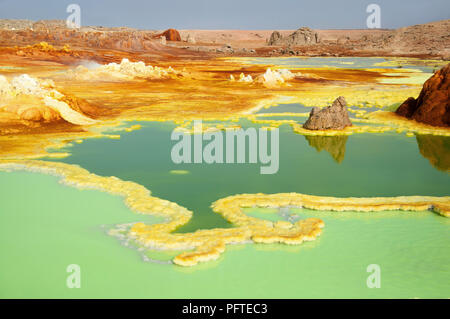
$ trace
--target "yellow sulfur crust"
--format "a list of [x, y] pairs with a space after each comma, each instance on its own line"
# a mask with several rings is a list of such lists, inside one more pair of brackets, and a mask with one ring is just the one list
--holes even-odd
[[405, 118], [405, 117], [400, 116], [393, 112], [380, 111], [376, 111], [367, 115], [367, 119], [368, 119], [373, 123], [382, 123], [390, 125], [394, 125], [398, 128], [397, 131], [401, 132], [405, 130], [409, 131], [412, 133], [423, 134], [427, 134], [441, 136], [450, 136], [450, 128], [446, 127], [438, 127], [429, 125]]
[[[342, 198], [315, 196], [295, 193], [263, 194], [244, 194], [226, 197], [217, 201], [212, 204], [213, 211], [220, 214], [236, 227], [235, 228], [198, 230], [191, 233], [172, 233], [179, 227], [189, 222], [193, 213], [187, 209], [172, 202], [151, 196], [150, 191], [137, 183], [121, 180], [115, 177], [104, 177], [93, 174], [75, 165], [29, 160], [12, 161], [2, 160], [0, 164], [0, 170], [28, 170], [62, 176], [62, 183], [84, 189], [96, 189], [123, 196], [126, 204], [134, 212], [165, 217], [166, 222], [149, 225], [140, 222], [134, 224], [125, 235], [149, 249], [186, 250], [173, 259], [174, 263], [183, 266], [192, 266], [198, 263], [217, 259], [225, 250], [227, 244], [254, 242], [259, 243], [279, 243], [297, 245], [305, 241], [315, 240], [324, 225], [322, 220], [315, 218], [309, 218], [292, 223], [284, 221], [273, 222], [252, 217], [243, 213], [242, 208], [249, 207], [301, 207], [318, 210], [341, 211], [378, 211], [393, 210], [420, 211], [430, 209], [446, 217], [450, 217], [450, 197], [409, 196], [365, 198]], [[116, 234], [114, 228], [110, 234]]]

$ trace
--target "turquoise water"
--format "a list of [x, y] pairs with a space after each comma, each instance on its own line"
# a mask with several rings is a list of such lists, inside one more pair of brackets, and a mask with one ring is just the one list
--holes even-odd
[[[119, 245], [115, 238], [105, 235], [101, 226], [105, 223], [119, 223], [137, 220], [152, 222], [150, 218], [131, 214], [117, 197], [96, 191], [83, 191], [58, 185], [56, 177], [30, 173], [0, 173], [2, 198], [0, 220], [1, 229], [0, 298], [91, 298], [95, 297], [114, 298], [226, 298], [237, 297], [260, 298], [367, 297], [371, 298], [392, 297], [448, 297], [449, 270], [448, 265], [449, 220], [427, 212], [409, 213], [392, 213], [387, 216], [364, 214], [316, 214], [327, 223], [323, 233], [316, 241], [296, 246], [266, 245], [253, 245], [231, 246], [219, 260], [191, 268], [186, 268], [142, 262], [136, 251]], [[81, 267], [81, 289], [66, 288], [67, 265], [76, 263]], [[381, 289], [366, 288], [367, 266], [374, 263], [381, 266]], [[317, 215], [303, 211], [304, 216]]]
[[[97, 139], [87, 140], [81, 144], [76, 144], [69, 149], [73, 154], [62, 161], [72, 164], [77, 164], [93, 173], [104, 176], [116, 176], [124, 180], [134, 181], [150, 189], [155, 196], [173, 201], [195, 212], [194, 217], [189, 224], [181, 228], [180, 231], [191, 231], [201, 228], [227, 227], [228, 223], [216, 214], [212, 214], [209, 207], [212, 202], [227, 196], [242, 193], [259, 193], [296, 192], [316, 195], [333, 196], [357, 196], [362, 197], [383, 196], [418, 195], [443, 196], [448, 195], [450, 176], [446, 173], [435, 169], [426, 158], [420, 155], [415, 139], [392, 133], [372, 134], [357, 134], [350, 136], [343, 144], [339, 137], [329, 139], [322, 137], [309, 138], [293, 133], [289, 125], [280, 126], [280, 144], [279, 171], [272, 175], [259, 175], [260, 164], [173, 164], [170, 154], [174, 142], [170, 140], [170, 135], [175, 125], [168, 123], [140, 123], [144, 128], [122, 135], [121, 139]], [[170, 174], [170, 170], [188, 170], [189, 174], [182, 175]], [[333, 154], [344, 158], [340, 163], [333, 158]], [[251, 124], [247, 121], [240, 121], [244, 128]]]
[[[0, 297], [55, 298], [232, 298], [393, 298], [448, 298], [450, 277], [450, 246], [449, 219], [429, 212], [334, 213], [292, 209], [277, 215], [276, 210], [246, 209], [248, 215], [275, 220], [290, 218], [320, 217], [326, 225], [321, 236], [315, 241], [296, 246], [247, 244], [232, 246], [216, 261], [189, 268], [144, 262], [137, 251], [121, 245], [119, 241], [104, 232], [112, 225], [140, 221], [153, 224], [158, 219], [131, 213], [118, 197], [92, 190], [80, 190], [58, 184], [57, 177], [24, 172], [0, 173], [0, 189], [2, 196], [0, 220], [1, 253]], [[415, 139], [393, 134], [352, 135], [345, 142], [345, 155], [340, 164], [330, 154], [336, 152], [332, 146], [342, 148], [343, 140], [307, 141], [304, 136], [293, 134], [288, 126], [281, 126], [280, 169], [277, 175], [261, 176], [257, 165], [175, 165], [168, 159], [171, 144], [165, 141], [174, 125], [167, 123], [143, 123], [144, 129], [123, 134], [121, 140], [93, 139], [72, 147], [73, 155], [63, 161], [77, 163], [99, 175], [116, 175], [123, 179], [138, 181], [151, 189], [155, 195], [178, 202], [195, 211], [194, 219], [182, 231], [227, 225], [222, 219], [208, 208], [212, 200], [242, 192], [273, 192], [294, 191], [323, 195], [349, 196], [446, 195], [449, 188], [449, 175], [433, 167], [419, 152]], [[81, 289], [69, 289], [66, 285], [66, 266], [77, 263], [81, 268]], [[369, 264], [380, 265], [381, 288], [368, 288], [366, 284]], [[174, 168], [190, 170], [188, 175], [173, 175], [168, 172]], [[318, 152], [312, 145], [328, 145], [325, 150]]]
[[257, 112], [256, 113], [256, 114], [263, 113], [306, 113], [311, 111], [312, 107], [308, 107], [297, 103], [291, 103], [287, 104], [281, 104], [277, 106], [268, 108], [263, 108]]
[[0, 69], [13, 70], [18, 70], [23, 69], [22, 67], [8, 66], [4, 66], [0, 65]]
[[[258, 111], [254, 114], [280, 113], [310, 113], [313, 107], [305, 106], [299, 103], [284, 103], [279, 105], [278, 105], [267, 108], [263, 108]], [[355, 110], [360, 110], [362, 109], [368, 112], [380, 111], [380, 108], [374, 107], [369, 107], [365, 106], [363, 107], [353, 106], [349, 106], [349, 108]], [[388, 106], [383, 107], [382, 109], [388, 111], [395, 111], [401, 103], [395, 103], [394, 105]], [[355, 118], [354, 114], [349, 113], [350, 118]], [[266, 116], [262, 119], [268, 119]], [[281, 117], [277, 117], [276, 119], [281, 119]], [[365, 125], [369, 125], [366, 122]], [[357, 125], [357, 123], [354, 124]]]
[[284, 57], [280, 58], [272, 57], [266, 58], [250, 58], [234, 59], [238, 61], [244, 61], [251, 64], [274, 65], [278, 67], [295, 68], [320, 68], [333, 67], [347, 69], [373, 69], [377, 68], [390, 69], [394, 69], [400, 66], [404, 68], [410, 68], [420, 70], [425, 73], [429, 73], [441, 66], [438, 62], [436, 65], [427, 65], [419, 60], [417, 59], [410, 59], [406, 61], [399, 61], [397, 65], [387, 65], [377, 66], [376, 64], [385, 62], [390, 60], [385, 58], [379, 57], [366, 58], [350, 57]]

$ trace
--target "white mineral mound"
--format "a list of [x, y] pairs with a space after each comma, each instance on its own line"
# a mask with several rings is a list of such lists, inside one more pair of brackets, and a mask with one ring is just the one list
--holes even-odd
[[166, 69], [155, 66], [147, 65], [143, 61], [135, 62], [131, 62], [125, 58], [118, 64], [113, 62], [105, 65], [101, 65], [95, 68], [88, 68], [82, 65], [78, 66], [75, 70], [69, 70], [67, 74], [70, 77], [75, 79], [88, 81], [89, 80], [104, 81], [131, 80], [136, 78], [155, 79], [169, 78], [171, 74], [176, 75], [176, 71], [170, 67]]
[[[23, 96], [35, 97], [43, 102], [39, 107], [44, 111], [45, 107], [47, 107], [57, 112], [65, 121], [78, 125], [87, 125], [95, 123], [96, 121], [72, 109], [67, 103], [57, 100], [65, 96], [54, 88], [54, 83], [50, 80], [42, 80], [31, 77], [27, 74], [23, 74], [15, 77], [9, 82], [6, 77], [0, 75], [0, 107], [4, 109], [8, 110], [8, 104], [14, 104], [14, 100]], [[24, 112], [28, 109], [27, 105], [24, 105], [18, 108], [10, 108], [20, 116]], [[34, 105], [29, 107], [37, 107]]]
[[249, 75], [245, 76], [243, 72], [242, 74], [241, 72], [239, 82], [253, 82], [253, 79], [251, 75]]
[[258, 82], [262, 83], [267, 87], [275, 87], [288, 81], [294, 78], [295, 76], [290, 70], [286, 69], [273, 70], [273, 72], [269, 67], [264, 74], [260, 75], [257, 79]]
[[[272, 70], [269, 67], [264, 74], [262, 74], [255, 78], [256, 83], [261, 83], [265, 86], [270, 88], [279, 86], [284, 83], [294, 78], [296, 76], [290, 70], [286, 69]], [[255, 82], [251, 75], [244, 76], [246, 75], [241, 72], [238, 82], [245, 82], [250, 83]], [[235, 81], [234, 77], [231, 73], [230, 77], [230, 81]]]
[[[249, 83], [253, 82], [253, 79], [251, 75], [250, 74], [246, 76], [245, 75], [244, 73], [241, 73], [239, 78], [238, 82], [245, 82]], [[235, 77], [231, 74], [230, 75], [230, 81], [233, 82], [235, 81]]]
[[7, 96], [11, 95], [12, 93], [12, 88], [5, 76], [0, 75], [0, 97], [4, 98], [3, 99]]

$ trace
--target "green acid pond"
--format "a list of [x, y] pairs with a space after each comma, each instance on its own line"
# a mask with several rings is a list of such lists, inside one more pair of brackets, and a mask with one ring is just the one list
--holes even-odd
[[[161, 221], [154, 217], [135, 214], [127, 208], [119, 197], [93, 190], [81, 190], [58, 184], [58, 177], [26, 172], [0, 172], [0, 237], [1, 266], [0, 279], [0, 298], [53, 298], [296, 298], [416, 298], [448, 298], [450, 289], [450, 219], [428, 212], [335, 213], [294, 209], [245, 209], [246, 214], [272, 220], [288, 220], [316, 216], [326, 222], [322, 234], [317, 240], [297, 246], [252, 244], [226, 246], [227, 250], [218, 260], [187, 268], [169, 264], [144, 261], [139, 251], [123, 246], [119, 240], [105, 233], [112, 225], [136, 222], [154, 223]], [[241, 193], [265, 193], [296, 192], [317, 195], [347, 197], [418, 195], [448, 196], [450, 187], [449, 138], [430, 136], [407, 137], [396, 133], [358, 134], [342, 137], [307, 137], [293, 133], [289, 125], [280, 126], [279, 172], [272, 175], [260, 175], [260, 164], [173, 164], [170, 155], [174, 141], [170, 140], [174, 123], [142, 122], [142, 129], [121, 134], [121, 139], [89, 139], [66, 148], [73, 155], [57, 161], [79, 165], [93, 173], [104, 176], [114, 176], [139, 183], [150, 189], [155, 196], [175, 202], [193, 211], [194, 219], [177, 231], [190, 232], [199, 229], [232, 226], [209, 208], [211, 203], [220, 198]], [[81, 288], [66, 288], [66, 266], [77, 263], [81, 268]], [[380, 265], [381, 272], [381, 288], [367, 288], [366, 281], [368, 276], [367, 267], [372, 264]], [[168, 258], [163, 253], [155, 253], [151, 258], [163, 261]], [[243, 119], [239, 124], [245, 128], [255, 125]]]

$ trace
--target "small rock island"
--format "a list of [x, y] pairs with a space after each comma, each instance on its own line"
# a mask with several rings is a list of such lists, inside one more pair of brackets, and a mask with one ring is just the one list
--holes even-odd
[[321, 109], [315, 106], [311, 111], [308, 120], [304, 123], [303, 128], [311, 130], [341, 130], [349, 126], [353, 126], [348, 115], [346, 99], [342, 96], [339, 96], [333, 103], [331, 106]]

